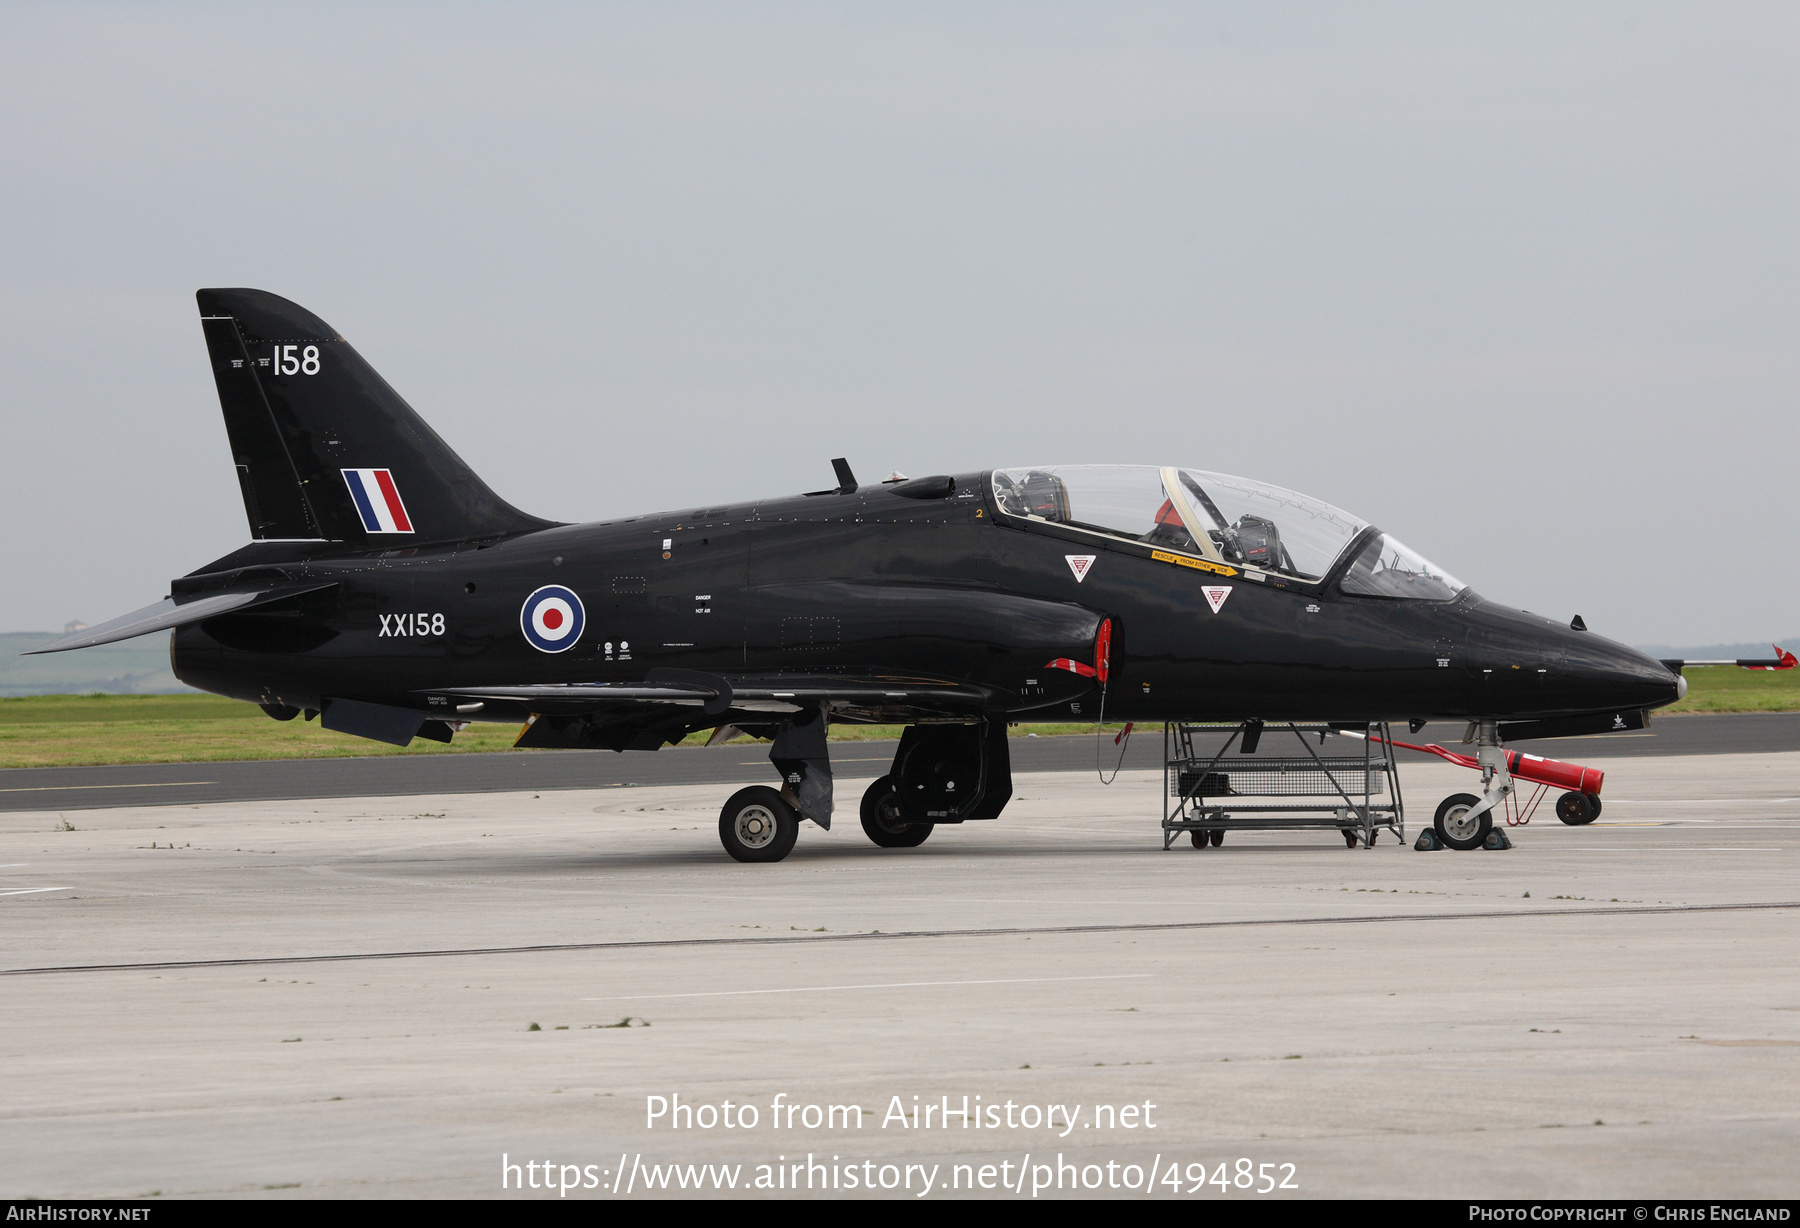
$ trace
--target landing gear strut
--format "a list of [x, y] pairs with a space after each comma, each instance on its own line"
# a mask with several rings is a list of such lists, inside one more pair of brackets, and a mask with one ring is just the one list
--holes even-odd
[[[880, 848], [909, 848], [921, 845], [938, 825], [996, 818], [1012, 794], [1005, 721], [993, 719], [953, 724], [910, 725], [903, 735], [890, 772], [873, 783], [861, 800], [860, 817], [864, 833]], [[740, 862], [780, 862], [795, 847], [800, 820], [808, 819], [829, 831], [832, 814], [832, 776], [825, 734], [827, 717], [823, 709], [808, 709], [766, 729], [775, 736], [769, 757], [784, 782], [779, 790], [752, 786], [733, 795], [720, 814], [720, 839], [729, 855]], [[1219, 843], [1223, 833], [1214, 833], [1213, 844]]]
[[1493, 811], [1497, 805], [1512, 795], [1515, 785], [1507, 764], [1507, 755], [1501, 743], [1497, 723], [1491, 720], [1478, 722], [1476, 758], [1484, 791], [1481, 796], [1463, 793], [1444, 798], [1437, 809], [1434, 825], [1437, 836], [1445, 846], [1462, 852], [1482, 848], [1493, 827]]

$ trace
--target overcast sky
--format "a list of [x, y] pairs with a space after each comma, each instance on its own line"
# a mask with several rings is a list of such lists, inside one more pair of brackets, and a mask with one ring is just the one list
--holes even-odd
[[257, 286], [299, 301], [338, 328], [505, 498], [536, 514], [571, 521], [819, 488], [843, 454], [862, 478], [1073, 460], [1179, 464], [1245, 474], [1312, 493], [1377, 523], [1490, 596], [1633, 642], [1755, 641], [1800, 629], [1795, 541], [1800, 397], [1800, 5], [1052, 4], [424, 6], [7, 4], [0, 12], [0, 630], [46, 629], [123, 614], [248, 537], [192, 295], [199, 286]]

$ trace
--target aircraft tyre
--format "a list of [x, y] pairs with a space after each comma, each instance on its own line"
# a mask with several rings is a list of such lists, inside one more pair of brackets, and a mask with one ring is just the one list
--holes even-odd
[[738, 862], [753, 863], [779, 862], [791, 851], [797, 840], [799, 819], [795, 809], [773, 788], [754, 786], [743, 789], [732, 795], [721, 811], [719, 827], [721, 841], [728, 854]]
[[1563, 794], [1558, 798], [1555, 809], [1558, 819], [1566, 825], [1576, 826], [1590, 823], [1597, 814], [1597, 806], [1592, 804], [1598, 800], [1580, 792], [1570, 791]]
[[934, 824], [907, 824], [900, 818], [897, 798], [891, 777], [885, 776], [873, 782], [862, 798], [860, 809], [861, 824], [865, 833], [875, 845], [885, 848], [910, 848], [922, 844], [932, 832]]
[[1467, 793], [1451, 795], [1442, 801], [1436, 811], [1434, 827], [1441, 842], [1448, 847], [1462, 852], [1481, 848], [1492, 828], [1492, 811], [1484, 811], [1473, 819], [1467, 817], [1469, 811], [1479, 804], [1480, 798]]

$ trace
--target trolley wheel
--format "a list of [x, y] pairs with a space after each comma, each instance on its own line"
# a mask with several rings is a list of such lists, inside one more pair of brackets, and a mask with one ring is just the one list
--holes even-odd
[[1597, 798], [1580, 792], [1570, 791], [1564, 793], [1559, 797], [1555, 808], [1557, 816], [1562, 823], [1573, 826], [1591, 823], [1598, 813]]
[[1210, 842], [1212, 846], [1216, 848], [1221, 846], [1225, 837], [1225, 833], [1223, 829], [1215, 829], [1210, 832]]
[[755, 786], [743, 789], [732, 795], [721, 811], [719, 826], [721, 842], [730, 856], [741, 863], [779, 862], [791, 851], [797, 840], [799, 821], [796, 811], [774, 788]]
[[891, 777], [885, 776], [874, 781], [862, 798], [860, 809], [861, 824], [865, 833], [875, 845], [885, 848], [902, 848], [915, 847], [927, 840], [933, 829], [933, 824], [908, 824], [901, 818], [897, 795]]
[[1491, 809], [1471, 818], [1468, 813], [1482, 800], [1473, 794], [1453, 794], [1442, 801], [1436, 811], [1434, 826], [1440, 841], [1448, 847], [1462, 852], [1481, 848], [1492, 828]]
[[1345, 840], [1347, 847], [1352, 849], [1357, 846], [1359, 838], [1358, 833], [1352, 829], [1342, 829], [1342, 834]]
[[1195, 848], [1203, 850], [1210, 846], [1210, 833], [1204, 830], [1197, 829], [1190, 832], [1191, 842]]

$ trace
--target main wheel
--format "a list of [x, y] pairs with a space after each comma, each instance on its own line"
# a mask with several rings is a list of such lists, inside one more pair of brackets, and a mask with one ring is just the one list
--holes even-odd
[[1555, 809], [1558, 819], [1567, 826], [1584, 825], [1592, 821], [1594, 808], [1591, 804], [1588, 795], [1578, 792], [1570, 791], [1564, 793], [1558, 798]]
[[1446, 797], [1436, 810], [1434, 826], [1439, 838], [1447, 847], [1461, 851], [1468, 851], [1481, 848], [1492, 828], [1491, 809], [1470, 818], [1469, 814], [1480, 802], [1481, 798], [1468, 794], [1457, 794]]
[[873, 782], [862, 798], [860, 809], [861, 824], [866, 835], [879, 847], [888, 848], [916, 847], [924, 842], [932, 832], [934, 824], [909, 824], [901, 817], [898, 797], [890, 777], [885, 776]]
[[756, 786], [743, 789], [732, 795], [721, 811], [719, 825], [721, 842], [729, 855], [739, 862], [779, 862], [791, 851], [797, 840], [799, 821], [796, 811], [772, 788]]

